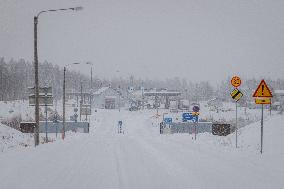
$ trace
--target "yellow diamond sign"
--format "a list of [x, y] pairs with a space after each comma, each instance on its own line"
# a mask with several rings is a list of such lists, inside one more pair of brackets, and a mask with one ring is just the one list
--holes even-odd
[[241, 91], [236, 88], [231, 92], [231, 97], [236, 101], [240, 100], [240, 99], [243, 95]]

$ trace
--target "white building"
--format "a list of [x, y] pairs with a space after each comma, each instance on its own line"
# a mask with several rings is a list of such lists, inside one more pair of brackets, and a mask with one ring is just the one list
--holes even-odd
[[276, 109], [280, 109], [279, 108], [283, 109], [284, 105], [284, 90], [274, 90], [274, 94], [273, 94], [274, 96], [272, 100], [273, 104], [273, 107], [274, 105]]
[[93, 98], [92, 103], [93, 101], [93, 106], [97, 108], [114, 109], [118, 108], [119, 104], [121, 99], [120, 100], [119, 94], [117, 91], [110, 87], [103, 87], [93, 93]]

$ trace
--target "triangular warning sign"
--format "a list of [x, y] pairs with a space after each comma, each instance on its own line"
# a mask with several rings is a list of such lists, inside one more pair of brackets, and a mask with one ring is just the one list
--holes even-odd
[[263, 80], [262, 80], [259, 85], [254, 94], [253, 93], [253, 97], [269, 97], [269, 98], [273, 97], [273, 96], [265, 81]]

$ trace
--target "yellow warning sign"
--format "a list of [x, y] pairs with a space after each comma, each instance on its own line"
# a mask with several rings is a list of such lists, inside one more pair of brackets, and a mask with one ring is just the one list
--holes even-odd
[[201, 113], [197, 112], [192, 112], [191, 114], [195, 116], [197, 116]]
[[255, 101], [256, 104], [271, 104], [271, 99], [269, 98], [256, 98]]
[[240, 99], [243, 95], [241, 91], [236, 88], [231, 92], [231, 97], [236, 101], [240, 100]]
[[269, 97], [269, 98], [273, 97], [273, 96], [265, 81], [263, 80], [262, 80], [259, 85], [254, 94], [253, 93], [253, 97]]

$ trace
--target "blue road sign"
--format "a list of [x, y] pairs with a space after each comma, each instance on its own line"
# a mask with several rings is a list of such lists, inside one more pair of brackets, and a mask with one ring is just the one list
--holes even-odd
[[164, 122], [167, 123], [172, 123], [172, 118], [164, 118]]
[[198, 122], [198, 115], [194, 115], [192, 121], [194, 122]]
[[192, 113], [183, 113], [182, 116], [182, 121], [185, 122], [190, 121], [197, 122], [198, 120], [198, 116], [196, 115], [192, 115]]
[[185, 122], [189, 121], [193, 119], [193, 115], [190, 113], [184, 113], [183, 112], [182, 117], [183, 122]]

